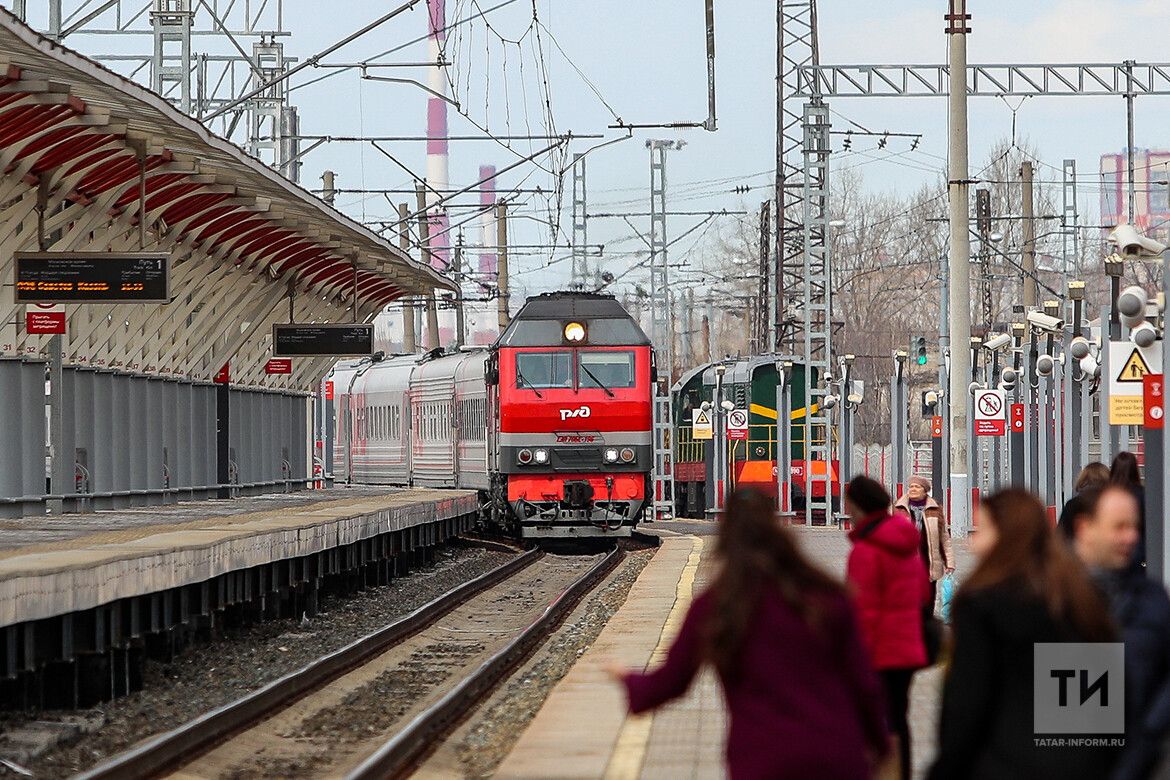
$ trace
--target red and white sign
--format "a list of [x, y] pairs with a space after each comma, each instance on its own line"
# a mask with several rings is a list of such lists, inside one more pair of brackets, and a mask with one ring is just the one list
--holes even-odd
[[230, 363], [225, 363], [223, 366], [215, 376], [212, 382], [219, 384], [230, 384]]
[[292, 370], [292, 360], [284, 358], [276, 358], [268, 360], [265, 367], [265, 373], [270, 375], [291, 374]]
[[1162, 430], [1164, 426], [1164, 417], [1165, 387], [1163, 374], [1146, 374], [1143, 378], [1144, 427], [1148, 429]]
[[944, 424], [942, 416], [933, 416], [931, 423], [931, 434], [932, 438], [943, 438], [943, 428]]
[[976, 436], [1003, 436], [1006, 432], [1006, 412], [1005, 395], [1002, 390], [994, 389], [984, 389], [976, 392], [974, 407], [974, 432]]
[[54, 304], [42, 304], [38, 303], [26, 310], [26, 333], [31, 334], [60, 335], [66, 334], [66, 315], [63, 306]]
[[334, 400], [334, 383], [331, 379], [325, 382], [325, 400]]
[[1010, 418], [1011, 432], [1016, 433], [1023, 433], [1024, 429], [1025, 411], [1025, 405], [1020, 403], [1011, 404], [1010, 411]]
[[727, 438], [730, 440], [748, 440], [748, 429], [749, 417], [747, 409], [734, 409], [728, 412], [727, 421]]

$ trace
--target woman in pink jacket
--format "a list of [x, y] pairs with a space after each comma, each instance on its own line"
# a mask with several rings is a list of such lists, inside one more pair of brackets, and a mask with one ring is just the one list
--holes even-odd
[[631, 712], [650, 710], [685, 693], [700, 667], [709, 662], [718, 672], [730, 713], [726, 755], [732, 780], [832, 778], [847, 780], [869, 778], [873, 762], [886, 752], [887, 741], [879, 685], [866, 657], [853, 608], [842, 585], [816, 568], [801, 554], [791, 533], [778, 523], [773, 500], [749, 488], [733, 493], [721, 522], [716, 552], [721, 567], [712, 585], [694, 601], [662, 667], [645, 674], [613, 667], [609, 671], [626, 686]]
[[927, 658], [923, 632], [923, 611], [929, 597], [929, 581], [925, 564], [919, 553], [920, 536], [911, 521], [901, 513], [890, 513], [890, 494], [875, 480], [862, 476], [853, 479], [845, 486], [845, 506], [853, 521], [849, 537], [853, 544], [847, 563], [847, 576], [859, 614], [863, 638], [885, 689], [890, 731], [898, 737], [902, 778], [909, 778], [911, 750], [908, 722], [909, 692], [914, 672], [926, 665]]

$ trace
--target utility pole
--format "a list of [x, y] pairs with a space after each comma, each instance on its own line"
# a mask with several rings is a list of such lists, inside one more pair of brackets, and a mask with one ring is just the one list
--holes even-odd
[[[417, 350], [417, 341], [413, 299], [405, 296], [402, 303], [403, 344], [404, 352], [413, 353]], [[400, 203], [398, 207], [399, 221], [399, 246], [404, 253], [409, 251], [409, 208], [407, 203]]]
[[[420, 182], [416, 186], [416, 193], [418, 217], [418, 228], [424, 263], [428, 266], [433, 267], [433, 259], [431, 254], [430, 231], [430, 216], [427, 212], [427, 196], [424, 184]], [[426, 330], [424, 334], [424, 349], [429, 351], [439, 347], [438, 320], [437, 311], [433, 292], [424, 298], [426, 317]]]
[[968, 384], [971, 371], [968, 345], [970, 340], [970, 273], [967, 84], [967, 38], [970, 15], [966, 13], [966, 0], [949, 0], [946, 32], [949, 38], [949, 139], [948, 184], [950, 231], [949, 243], [950, 375], [950, 482], [953, 532], [970, 527], [970, 501], [968, 465], [968, 427], [967, 414]]
[[1023, 255], [1022, 260], [1023, 280], [1023, 304], [1026, 309], [1033, 309], [1037, 304], [1036, 261], [1033, 183], [1033, 164], [1025, 159], [1020, 166], [1022, 201]]
[[586, 289], [590, 283], [586, 256], [587, 238], [586, 160], [585, 154], [575, 154], [573, 161], [572, 238], [572, 254], [571, 287], [575, 289]]
[[463, 266], [463, 233], [461, 229], [457, 236], [457, 241], [453, 261], [453, 276], [457, 286], [455, 294], [456, 322], [455, 344], [457, 348], [463, 347], [465, 342], [465, 318], [463, 288], [464, 271]]
[[770, 311], [768, 300], [769, 281], [770, 237], [771, 237], [770, 218], [771, 202], [766, 200], [761, 204], [759, 217], [760, 239], [760, 246], [758, 290], [752, 334], [755, 342], [754, 354], [764, 354], [769, 351]]
[[1127, 193], [1128, 211], [1127, 220], [1129, 224], [1136, 226], [1135, 201], [1135, 186], [1134, 177], [1135, 173], [1134, 152], [1134, 104], [1135, 94], [1134, 90], [1133, 69], [1136, 63], [1132, 60], [1127, 60], [1123, 63], [1126, 79], [1126, 90], [1125, 95], [1127, 114], [1127, 174], [1128, 182]]
[[323, 201], [331, 206], [335, 203], [336, 190], [335, 181], [336, 175], [334, 171], [326, 170], [322, 174], [322, 190], [321, 197]]
[[507, 209], [507, 204], [506, 200], [499, 200], [496, 208], [497, 224], [497, 288], [498, 326], [501, 335], [510, 323], [508, 264]]

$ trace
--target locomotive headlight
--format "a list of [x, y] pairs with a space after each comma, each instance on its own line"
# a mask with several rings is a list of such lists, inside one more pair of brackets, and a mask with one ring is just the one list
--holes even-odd
[[542, 448], [534, 450], [533, 456], [536, 464], [542, 465], [547, 463], [549, 459], [549, 450]]
[[631, 448], [622, 448], [620, 455], [622, 463], [632, 463], [635, 459], [635, 451]]
[[578, 343], [584, 342], [586, 337], [586, 329], [584, 324], [576, 322], [570, 322], [565, 325], [563, 333], [564, 337], [567, 342]]
[[604, 451], [604, 458], [607, 463], [616, 463], [619, 458], [619, 453], [617, 449], [613, 448], [609, 448]]
[[521, 449], [517, 454], [517, 460], [521, 465], [526, 465], [532, 462], [533, 455], [532, 451], [528, 449]]

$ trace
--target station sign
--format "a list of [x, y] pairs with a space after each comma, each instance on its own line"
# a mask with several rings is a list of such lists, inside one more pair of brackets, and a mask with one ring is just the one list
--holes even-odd
[[727, 438], [730, 440], [748, 440], [748, 433], [749, 415], [747, 409], [734, 409], [728, 412], [727, 423], [728, 427], [727, 432]]
[[373, 355], [374, 328], [372, 324], [349, 323], [345, 324], [273, 324], [273, 356], [280, 357], [328, 356], [335, 357], [359, 357]]
[[265, 373], [269, 375], [283, 375], [292, 373], [292, 360], [287, 358], [274, 358], [266, 362], [265, 369]]
[[1164, 374], [1150, 374], [1143, 376], [1143, 393], [1144, 425], [1145, 429], [1160, 430], [1164, 428], [1165, 403], [1165, 395]]
[[15, 257], [15, 299], [17, 303], [170, 303], [169, 276], [170, 254], [163, 252], [16, 252]]
[[55, 335], [62, 335], [66, 333], [66, 313], [62, 305], [37, 303], [27, 309], [25, 316], [26, 333], [30, 334]]
[[974, 411], [974, 432], [976, 436], [1003, 436], [1006, 432], [1006, 404], [1004, 391], [997, 389], [985, 389], [977, 391], [975, 396]]
[[1162, 345], [1160, 341], [1147, 348], [1141, 348], [1128, 341], [1111, 341], [1109, 347], [1109, 365], [1101, 369], [1108, 372], [1109, 414], [1109, 425], [1141, 425], [1145, 423], [1144, 396], [1144, 377], [1148, 374], [1162, 374]]
[[713, 434], [712, 411], [700, 408], [696, 408], [692, 410], [692, 440], [709, 440], [713, 439]]

